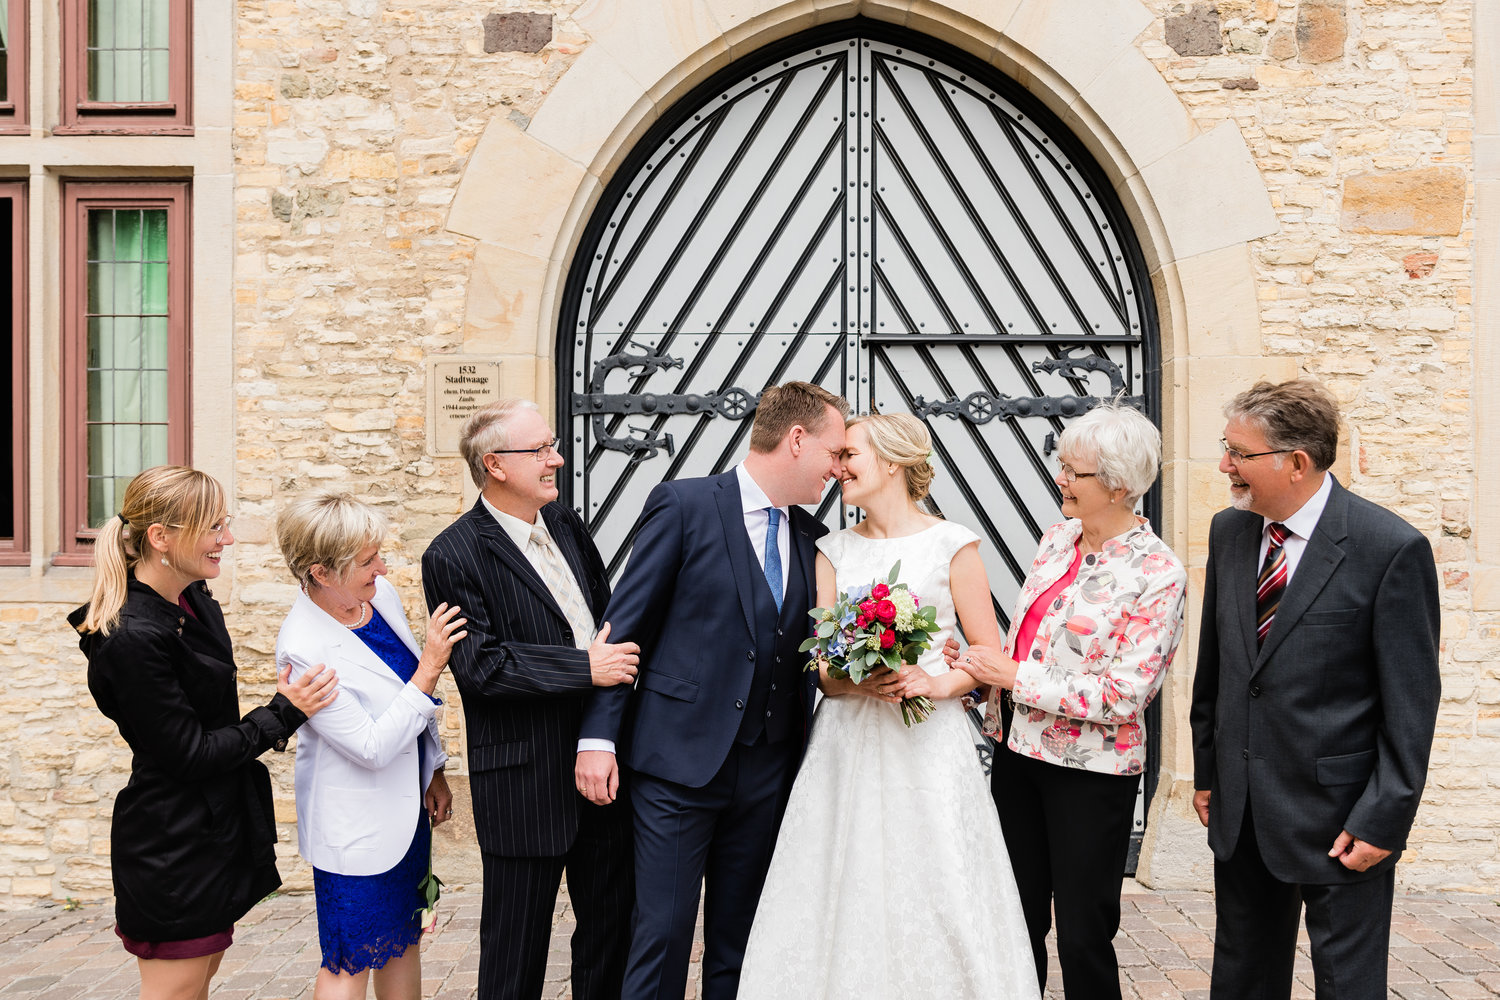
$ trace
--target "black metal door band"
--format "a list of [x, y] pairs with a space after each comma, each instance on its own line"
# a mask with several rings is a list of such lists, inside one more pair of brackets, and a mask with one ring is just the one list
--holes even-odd
[[[608, 374], [617, 369], [639, 368], [642, 375], [683, 366], [683, 359], [645, 349], [638, 353], [627, 350], [601, 359], [594, 366], [588, 393], [573, 393], [571, 411], [574, 416], [590, 415], [597, 446], [630, 454], [633, 463], [651, 459], [664, 450], [669, 456], [674, 454], [673, 436], [653, 428], [628, 427], [633, 434], [622, 437], [608, 433], [607, 419], [610, 415], [641, 414], [655, 416], [684, 415], [720, 416], [741, 421], [752, 415], [760, 397], [736, 386], [719, 393], [605, 393], [603, 389]], [[1110, 382], [1110, 396], [1078, 395], [1013, 397], [979, 390], [964, 397], [928, 402], [922, 395], [913, 398], [913, 414], [922, 419], [945, 414], [980, 426], [996, 418], [1025, 417], [1071, 417], [1080, 415], [1111, 399], [1145, 412], [1145, 397], [1125, 395], [1125, 382], [1118, 365], [1106, 358], [1090, 355], [1082, 357], [1067, 356], [1033, 362], [1031, 366], [1036, 373], [1062, 373], [1071, 378], [1084, 378], [1090, 372], [1106, 372]]]

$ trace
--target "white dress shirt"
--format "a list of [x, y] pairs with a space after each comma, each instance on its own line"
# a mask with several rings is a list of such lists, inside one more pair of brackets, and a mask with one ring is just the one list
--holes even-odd
[[[769, 516], [767, 508], [775, 506], [741, 463], [735, 467], [741, 494], [744, 524], [756, 558], [764, 571], [766, 557], [765, 546]], [[780, 506], [781, 515], [778, 527], [777, 544], [782, 570], [782, 594], [776, 595], [779, 603], [784, 598], [788, 569], [789, 547], [789, 506]]]
[[[482, 494], [481, 499], [486, 509], [512, 540], [544, 581], [547, 577], [537, 555], [529, 544], [533, 530], [539, 528], [551, 537], [544, 520], [538, 517], [534, 523], [530, 524], [493, 506]], [[601, 739], [582, 739], [578, 741], [577, 751], [603, 751], [615, 753], [615, 741]], [[585, 635], [575, 630], [574, 636], [575, 646], [580, 649], [587, 649], [591, 644], [593, 635]], [[580, 587], [577, 593], [584, 607], [588, 606]]]
[[[1283, 543], [1286, 563], [1287, 582], [1289, 586], [1310, 538], [1325, 508], [1332, 489], [1332, 476], [1325, 471], [1322, 484], [1318, 490], [1297, 512], [1280, 522], [1289, 531]], [[1274, 522], [1269, 518], [1264, 518], [1257, 570], [1263, 565], [1270, 541], [1269, 526]]]

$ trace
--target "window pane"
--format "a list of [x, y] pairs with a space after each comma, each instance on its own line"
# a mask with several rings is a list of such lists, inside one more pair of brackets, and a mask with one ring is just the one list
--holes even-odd
[[167, 209], [95, 209], [88, 211], [87, 325], [87, 415], [89, 422], [89, 518], [91, 525], [113, 513], [116, 494], [138, 471], [167, 461], [169, 394], [169, 323]]
[[170, 0], [90, 0], [88, 22], [88, 96], [90, 100], [105, 102], [164, 102], [170, 100], [169, 69]]

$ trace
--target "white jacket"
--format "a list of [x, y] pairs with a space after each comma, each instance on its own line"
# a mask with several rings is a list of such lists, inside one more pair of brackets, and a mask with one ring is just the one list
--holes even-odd
[[[295, 780], [299, 849], [304, 858], [321, 870], [348, 875], [373, 875], [389, 870], [404, 856], [423, 810], [423, 795], [435, 770], [447, 760], [438, 737], [434, 701], [412, 683], [403, 683], [360, 638], [315, 605], [305, 593], [299, 596], [278, 634], [276, 657], [278, 670], [290, 662], [294, 679], [319, 662], [337, 670], [339, 695], [298, 730]], [[415, 655], [420, 653], [395, 587], [380, 576], [372, 605]], [[423, 763], [419, 774], [417, 738], [425, 742]]]

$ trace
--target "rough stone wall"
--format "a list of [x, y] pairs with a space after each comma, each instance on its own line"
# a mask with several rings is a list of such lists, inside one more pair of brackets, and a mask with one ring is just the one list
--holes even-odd
[[[461, 512], [462, 462], [426, 455], [426, 357], [463, 350], [462, 323], [474, 243], [444, 230], [447, 211], [472, 148], [490, 119], [504, 115], [523, 124], [586, 41], [567, 22], [576, 2], [476, 5], [447, 0], [402, 4], [361, 0], [338, 3], [241, 1], [239, 7], [235, 131], [237, 190], [236, 327], [237, 519], [236, 583], [228, 616], [242, 668], [257, 668], [268, 681], [278, 623], [295, 593], [274, 542], [274, 516], [287, 499], [316, 488], [347, 488], [381, 508], [394, 529], [385, 556], [419, 635], [424, 612], [419, 561], [426, 544]], [[440, 692], [449, 706], [439, 714], [453, 760], [448, 772], [460, 794], [459, 817], [438, 846], [457, 855], [443, 875], [451, 884], [477, 874], [465, 795], [462, 724], [456, 688], [446, 675]], [[290, 756], [274, 763], [287, 885], [309, 886], [310, 872], [296, 855]]]
[[[1253, 246], [1264, 356], [1285, 358], [1329, 384], [1344, 406], [1353, 490], [1400, 513], [1432, 539], [1443, 590], [1443, 697], [1429, 783], [1399, 878], [1411, 887], [1494, 887], [1500, 879], [1500, 813], [1495, 807], [1500, 776], [1489, 763], [1500, 750], [1500, 686], [1495, 665], [1500, 646], [1500, 618], [1495, 607], [1477, 608], [1468, 578], [1476, 556], [1469, 541], [1475, 460], [1469, 394], [1472, 378], [1472, 66], [1471, 3], [1461, 0], [1221, 0], [1213, 4], [1151, 3], [1161, 17], [1140, 43], [1202, 126], [1234, 119], [1256, 159], [1281, 222], [1281, 231]], [[1221, 475], [1209, 471], [1196, 485], [1192, 515], [1204, 519], [1226, 500]], [[1193, 385], [1214, 407], [1237, 386]]]
[[[444, 231], [447, 209], [479, 133], [498, 115], [525, 127], [552, 86], [587, 44], [569, 0], [503, 0], [480, 6], [449, 0], [237, 0], [235, 155], [234, 376], [236, 534], [231, 585], [222, 587], [250, 707], [270, 695], [275, 633], [294, 593], [273, 543], [274, 514], [283, 500], [318, 486], [343, 486], [379, 504], [392, 522], [391, 577], [420, 623], [419, 559], [426, 542], [462, 509], [460, 465], [425, 456], [425, 357], [462, 349], [466, 295], [475, 281], [503, 287], [504, 275], [477, 273], [473, 242]], [[1500, 886], [1494, 758], [1500, 755], [1500, 598], [1470, 592], [1473, 447], [1467, 392], [1471, 381], [1471, 4], [1465, 0], [1235, 0], [1203, 5], [1146, 0], [1157, 19], [1137, 41], [1204, 130], [1229, 117], [1246, 137], [1281, 220], [1281, 231], [1252, 247], [1264, 354], [1323, 377], [1344, 402], [1352, 447], [1351, 486], [1406, 516], [1434, 540], [1444, 592], [1444, 697], [1433, 771], [1401, 880], [1414, 888]], [[0, 602], [1, 728], [9, 737], [0, 784], [0, 908], [50, 898], [107, 899], [109, 805], [128, 774], [128, 752], [87, 696], [81, 658], [61, 619], [68, 605], [24, 592]], [[310, 873], [295, 855], [290, 756], [267, 755], [275, 776], [287, 885], [305, 888]], [[1191, 515], [1206, 519], [1225, 495], [1210, 462], [1191, 479]], [[1237, 385], [1194, 376], [1192, 405], [1213, 407]], [[463, 746], [456, 692], [446, 680], [444, 726], [452, 750]], [[441, 848], [456, 857], [473, 840], [464, 812]]]

